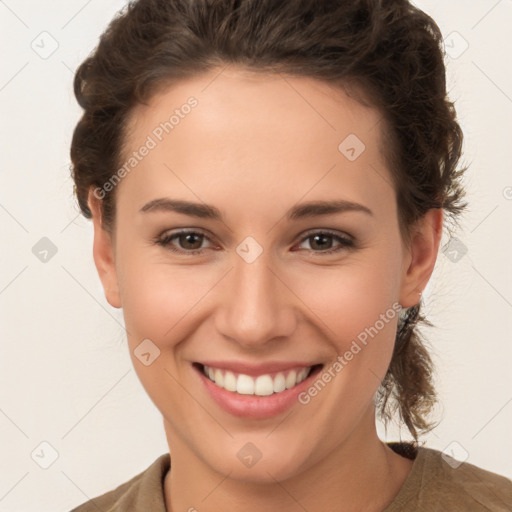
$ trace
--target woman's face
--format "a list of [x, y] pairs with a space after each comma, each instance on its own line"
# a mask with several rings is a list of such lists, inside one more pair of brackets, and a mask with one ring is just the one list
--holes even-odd
[[[127, 140], [126, 167], [117, 186], [115, 235], [112, 243], [95, 218], [95, 259], [110, 304], [123, 308], [131, 357], [143, 386], [163, 416], [172, 453], [237, 479], [264, 481], [287, 478], [330, 456], [347, 441], [355, 448], [375, 433], [373, 399], [392, 356], [399, 308], [416, 304], [435, 263], [437, 242], [432, 230], [409, 251], [400, 240], [395, 193], [380, 149], [380, 113], [313, 79], [253, 74], [230, 68], [178, 83], [134, 111]], [[313, 366], [313, 374], [297, 385], [291, 369], [301, 376]], [[202, 364], [218, 368], [211, 371], [217, 385], [201, 372]], [[194, 203], [178, 212], [170, 201]], [[327, 201], [338, 208], [322, 208]], [[178, 236], [183, 229], [194, 234]]]

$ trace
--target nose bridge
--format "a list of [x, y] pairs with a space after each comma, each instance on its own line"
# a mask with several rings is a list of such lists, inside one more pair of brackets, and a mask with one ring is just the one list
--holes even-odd
[[278, 337], [290, 336], [295, 327], [295, 316], [290, 292], [286, 293], [286, 288], [282, 281], [276, 276], [277, 272], [273, 269], [270, 252], [264, 251], [253, 261], [244, 258], [243, 252], [234, 255], [234, 267], [229, 274], [225, 299], [218, 314], [217, 327], [220, 333], [235, 340], [242, 345], [259, 345]]

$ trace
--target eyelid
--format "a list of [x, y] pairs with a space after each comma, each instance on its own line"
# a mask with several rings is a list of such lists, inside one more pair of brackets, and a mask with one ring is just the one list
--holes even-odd
[[301, 241], [315, 234], [325, 234], [344, 239], [354, 241], [354, 237], [345, 232], [326, 228], [322, 229], [323, 228], [314, 228], [304, 232], [299, 235]]
[[306, 250], [310, 253], [320, 256], [324, 255], [335, 254], [355, 248], [355, 238], [347, 233], [329, 229], [315, 228], [301, 233], [298, 244], [299, 245], [316, 235], [326, 235], [338, 240], [342, 244], [332, 248], [326, 249], [322, 251]]
[[[315, 235], [327, 235], [341, 242], [341, 246], [318, 251], [304, 249], [312, 254], [325, 255], [341, 252], [343, 250], [353, 249], [355, 245], [355, 238], [347, 233], [331, 229], [313, 228], [302, 233], [297, 237], [298, 241], [294, 246], [299, 245]], [[205, 239], [211, 244], [215, 246], [211, 238], [207, 233], [208, 231], [201, 228], [195, 228], [177, 228], [164, 232], [153, 240], [154, 243], [175, 253], [186, 255], [192, 255], [201, 254], [207, 249], [212, 247], [189, 250], [176, 248], [170, 242], [172, 239], [179, 238], [180, 235], [193, 234], [201, 235]]]
[[175, 248], [170, 244], [170, 240], [178, 238], [180, 235], [195, 234], [203, 236], [204, 239], [209, 241], [213, 245], [214, 245], [207, 231], [201, 228], [175, 228], [177, 229], [165, 231], [153, 239], [153, 243], [154, 243], [170, 250], [173, 252], [183, 254], [195, 254], [202, 253], [206, 248], [190, 250]]

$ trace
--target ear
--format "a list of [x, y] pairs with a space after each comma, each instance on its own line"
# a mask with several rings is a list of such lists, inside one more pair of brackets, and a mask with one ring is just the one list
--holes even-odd
[[112, 237], [109, 232], [104, 229], [102, 223], [101, 200], [94, 195], [93, 188], [90, 188], [88, 196], [88, 204], [91, 211], [94, 230], [93, 255], [96, 268], [104, 289], [106, 299], [111, 306], [118, 308], [122, 308], [120, 297], [115, 260], [114, 242]]
[[411, 246], [406, 251], [406, 258], [404, 264], [404, 272], [400, 292], [400, 304], [405, 308], [411, 307], [417, 304], [420, 299], [420, 294], [426, 286], [431, 276], [437, 259], [438, 251], [442, 235], [443, 221], [443, 210], [438, 208], [434, 208], [427, 211], [417, 222], [414, 227], [411, 238]]

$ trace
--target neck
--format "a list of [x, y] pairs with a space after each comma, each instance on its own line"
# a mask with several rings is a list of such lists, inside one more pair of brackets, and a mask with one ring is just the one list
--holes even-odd
[[394, 452], [378, 438], [375, 426], [373, 407], [361, 422], [365, 427], [360, 427], [347, 439], [319, 462], [285, 480], [268, 483], [258, 483], [236, 480], [216, 471], [199, 458], [183, 443], [170, 442], [170, 434], [167, 441], [172, 445], [171, 468], [165, 478], [164, 489], [167, 512], [199, 510], [203, 512], [230, 511], [258, 512], [262, 510], [279, 510], [283, 512], [295, 512], [299, 509], [317, 512], [333, 509], [333, 504], [343, 504], [343, 512], [362, 510], [369, 512], [381, 512], [395, 497], [410, 471], [413, 461], [404, 458]]

